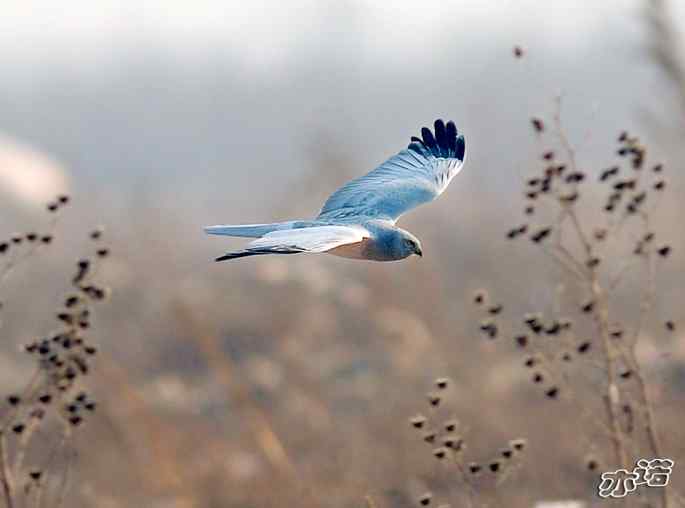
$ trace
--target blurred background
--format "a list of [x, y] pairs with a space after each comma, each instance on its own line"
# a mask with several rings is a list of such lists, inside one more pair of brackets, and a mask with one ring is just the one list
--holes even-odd
[[[508, 488], [508, 506], [527, 506], [544, 499], [591, 499], [597, 477], [583, 468], [589, 448], [576, 441], [572, 408], [546, 400], [532, 387], [510, 342], [492, 343], [480, 338], [470, 299], [474, 290], [485, 286], [513, 317], [530, 310], [552, 310], [558, 271], [526, 245], [514, 247], [505, 239], [506, 228], [522, 213], [521, 179], [537, 170], [541, 146], [529, 126], [532, 115], [551, 120], [562, 95], [561, 118], [582, 167], [592, 173], [615, 162], [615, 139], [624, 128], [646, 142], [651, 162], [665, 162], [672, 192], [659, 211], [658, 232], [675, 247], [669, 267], [659, 277], [658, 307], [642, 355], [649, 380], [657, 387], [657, 408], [669, 457], [685, 457], [683, 428], [671, 424], [684, 416], [685, 360], [682, 332], [664, 335], [660, 322], [682, 319], [684, 244], [681, 225], [685, 66], [681, 37], [685, 24], [685, 3], [665, 0], [455, 1], [427, 6], [415, 1], [336, 0], [279, 2], [147, 1], [4, 1], [0, 18], [0, 237], [46, 225], [45, 202], [61, 191], [73, 196], [73, 206], [63, 217], [52, 254], [39, 257], [4, 285], [0, 381], [9, 390], [26, 382], [27, 363], [17, 352], [18, 345], [45, 332], [66, 282], [65, 269], [80, 254], [87, 230], [103, 223], [113, 254], [103, 276], [113, 288], [112, 302], [100, 312], [95, 333], [103, 352], [91, 381], [102, 410], [79, 438], [72, 506], [247, 507], [305, 506], [360, 507], [370, 494], [380, 508], [414, 506], [417, 493], [449, 484], [406, 422], [424, 403], [434, 377], [450, 376], [454, 415], [469, 425], [474, 460], [484, 459], [510, 438], [523, 437], [530, 441], [530, 461]], [[266, 257], [215, 265], [211, 259], [242, 242], [204, 236], [201, 226], [220, 223], [263, 222], [315, 216], [326, 196], [351, 177], [363, 174], [406, 145], [410, 137], [437, 118], [453, 119], [468, 141], [467, 166], [440, 200], [403, 218], [401, 225], [421, 237], [425, 258], [385, 264], [362, 263], [323, 256]], [[627, 296], [641, 282], [638, 276], [627, 281]], [[628, 304], [617, 309], [618, 317], [631, 316]], [[524, 58], [514, 58], [512, 48], [522, 46]], [[569, 294], [571, 309], [582, 295]]]

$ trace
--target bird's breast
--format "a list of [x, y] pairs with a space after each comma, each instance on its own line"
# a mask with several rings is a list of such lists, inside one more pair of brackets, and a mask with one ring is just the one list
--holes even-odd
[[326, 253], [341, 257], [352, 259], [372, 259], [368, 257], [370, 250], [369, 245], [370, 239], [365, 237], [362, 241], [344, 245], [328, 250]]
[[406, 256], [394, 256], [389, 252], [381, 248], [375, 240], [371, 238], [365, 238], [360, 242], [344, 245], [328, 250], [327, 253], [337, 256], [351, 259], [381, 261], [395, 261], [401, 259]]

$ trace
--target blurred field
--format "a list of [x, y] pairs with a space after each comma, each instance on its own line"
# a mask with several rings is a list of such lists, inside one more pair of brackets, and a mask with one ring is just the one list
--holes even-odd
[[[362, 21], [364, 8], [318, 7], [321, 17], [289, 58], [260, 70], [233, 67], [230, 43], [207, 44], [189, 54], [150, 43], [134, 49], [123, 44], [96, 74], [90, 63], [26, 55], [28, 63], [3, 59], [14, 76], [0, 84], [0, 129], [8, 140], [0, 145], [0, 237], [46, 227], [45, 196], [68, 190], [74, 202], [61, 219], [53, 245], [11, 276], [2, 289], [0, 376], [4, 394], [20, 389], [31, 372], [19, 345], [48, 332], [73, 259], [82, 254], [85, 232], [102, 223], [113, 254], [100, 275], [113, 289], [111, 301], [99, 310], [94, 335], [101, 349], [90, 383], [100, 408], [74, 442], [77, 452], [68, 507], [362, 507], [369, 495], [379, 508], [409, 508], [425, 490], [447, 494], [452, 480], [412, 430], [407, 419], [424, 408], [435, 377], [450, 377], [448, 413], [469, 427], [469, 457], [482, 462], [510, 439], [524, 437], [530, 444], [523, 467], [505, 487], [487, 491], [491, 506], [528, 507], [543, 500], [581, 500], [595, 507], [597, 474], [584, 467], [600, 437], [583, 438], [573, 403], [545, 399], [531, 382], [508, 330], [496, 342], [482, 338], [471, 299], [474, 291], [485, 286], [513, 323], [526, 311], [555, 311], [560, 271], [528, 245], [508, 242], [504, 233], [521, 215], [522, 178], [537, 169], [541, 149], [528, 123], [531, 115], [551, 116], [558, 88], [564, 89], [562, 116], [583, 168], [595, 175], [614, 160], [615, 138], [623, 128], [640, 135], [649, 144], [651, 161], [665, 161], [670, 194], [659, 211], [655, 228], [659, 238], [667, 238], [674, 252], [657, 280], [656, 309], [638, 355], [652, 389], [663, 448], [676, 463], [672, 484], [683, 485], [685, 395], [684, 298], [685, 243], [681, 226], [684, 154], [677, 133], [682, 131], [684, 84], [658, 54], [684, 57], [660, 38], [649, 2], [612, 2], [594, 18], [576, 17], [581, 36], [560, 28], [559, 34], [528, 24], [502, 31], [507, 16], [531, 16], [539, 4], [527, 1], [520, 14], [514, 6], [469, 11], [472, 29], [450, 10], [433, 28], [417, 27], [418, 54], [405, 59], [401, 51], [376, 54], [366, 38], [382, 38], [386, 25], [370, 30]], [[401, 224], [421, 238], [425, 257], [389, 264], [359, 263], [326, 256], [284, 256], [217, 264], [210, 260], [241, 241], [204, 237], [203, 224], [258, 222], [315, 215], [324, 198], [347, 179], [367, 171], [398, 150], [433, 117], [453, 118], [468, 137], [467, 166], [440, 200], [403, 218]], [[629, 277], [613, 311], [616, 321], [634, 322], [634, 295], [643, 280]], [[579, 392], [591, 394], [592, 369], [577, 372]], [[413, 12], [376, 13], [385, 23], [408, 22]], [[572, 307], [584, 297], [569, 286], [561, 300]], [[576, 11], [569, 7], [542, 10], [555, 21]], [[599, 199], [590, 194], [581, 213], [589, 220]], [[666, 17], [680, 31], [685, 24], [677, 8]], [[519, 62], [510, 52], [515, 43], [524, 45], [527, 55]], [[668, 318], [680, 324], [671, 335], [662, 326]], [[587, 411], [602, 411], [588, 402]]]

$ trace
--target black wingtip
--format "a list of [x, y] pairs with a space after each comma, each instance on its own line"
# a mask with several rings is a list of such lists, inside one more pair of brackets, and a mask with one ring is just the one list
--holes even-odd
[[421, 131], [422, 137], [425, 145], [433, 152], [437, 146], [436, 141], [430, 129], [424, 127]]
[[434, 122], [435, 136], [437, 144], [441, 157], [448, 157], [449, 153], [449, 144], [447, 138], [445, 126], [444, 122], [440, 118]]
[[254, 252], [245, 250], [243, 251], [229, 252], [219, 257], [215, 258], [215, 262], [219, 262], [228, 260], [237, 259], [250, 256], [262, 254], [261, 252]]
[[434, 123], [435, 136], [429, 128], [425, 127], [421, 129], [421, 135], [423, 139], [413, 136], [408, 149], [421, 153], [425, 155], [431, 154], [435, 157], [444, 158], [455, 158], [460, 160], [464, 160], [465, 148], [465, 143], [463, 135], [458, 135], [458, 131], [453, 121], [449, 121], [446, 123], [441, 119], [437, 119]]
[[463, 136], [464, 135], [459, 135], [456, 139], [456, 144], [454, 157], [461, 161], [463, 161], [465, 156], [465, 140]]

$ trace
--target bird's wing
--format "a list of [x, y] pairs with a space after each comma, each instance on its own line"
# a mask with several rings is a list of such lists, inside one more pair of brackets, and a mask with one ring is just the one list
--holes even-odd
[[465, 141], [463, 135], [459, 135], [454, 123], [450, 121], [446, 124], [438, 119], [435, 123], [435, 135], [427, 128], [422, 128], [422, 139], [412, 137], [409, 146], [366, 175], [350, 181], [329, 197], [319, 215], [318, 219], [342, 219], [361, 216], [395, 221], [404, 213], [422, 204], [433, 200], [442, 193], [456, 174], [461, 170], [465, 155]]
[[371, 236], [369, 231], [361, 226], [353, 225], [326, 225], [299, 229], [283, 230], [271, 232], [249, 243], [244, 250], [228, 253], [216, 259], [220, 261], [255, 255], [272, 254], [321, 253], [343, 245], [357, 243]]

